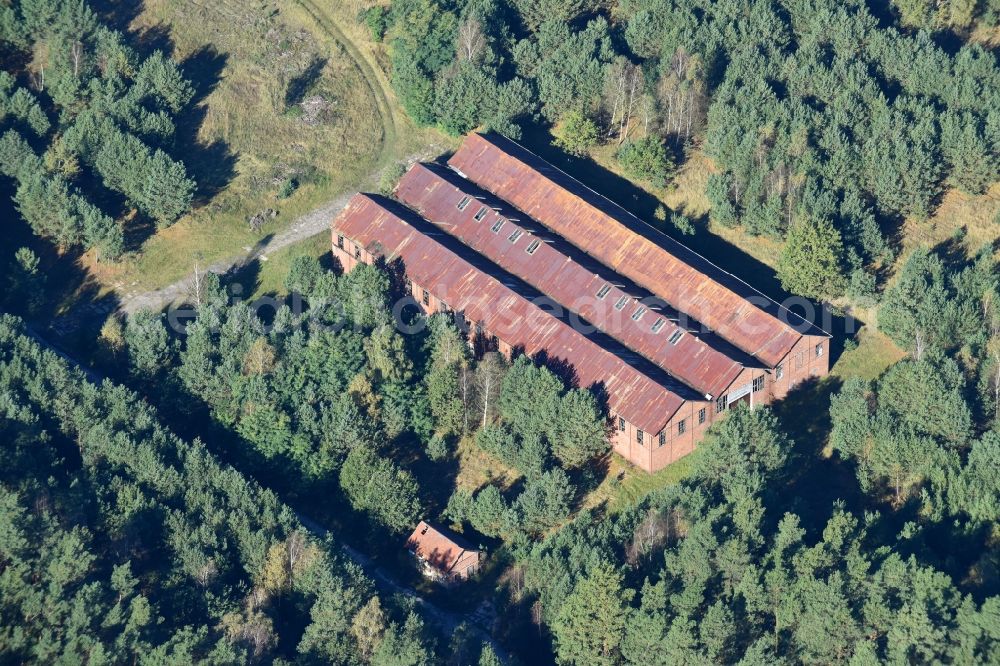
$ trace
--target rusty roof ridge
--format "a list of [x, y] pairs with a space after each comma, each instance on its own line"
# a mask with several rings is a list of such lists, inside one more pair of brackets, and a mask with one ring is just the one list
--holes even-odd
[[[712, 378], [688, 374], [674, 363], [683, 363], [660, 357], [643, 348], [641, 341], [629, 338], [632, 332], [627, 321], [618, 333], [590, 318], [579, 308], [567, 308], [556, 293], [547, 292], [542, 286], [519, 274], [517, 267], [505, 263], [506, 253], [501, 249], [499, 257], [490, 248], [490, 243], [467, 235], [462, 224], [447, 221], [447, 215], [470, 215], [474, 209], [457, 208], [461, 213], [453, 212], [450, 201], [446, 207], [451, 212], [442, 216], [429, 217], [425, 214], [424, 219], [436, 229], [446, 227], [457, 230], [454, 241], [463, 251], [472, 250], [489, 265], [489, 271], [498, 270], [509, 278], [504, 281], [505, 286], [515, 288], [514, 280], [525, 285], [527, 297], [536, 297], [541, 292], [542, 297], [560, 308], [561, 317], [572, 325], [574, 317], [583, 323], [595, 326], [595, 341], [626, 360], [637, 359], [654, 371], [644, 373], [654, 378], [664, 372], [666, 377], [708, 399], [720, 393], [748, 365], [741, 360], [747, 353], [728, 344], [739, 356], [718, 348], [679, 324], [669, 313], [663, 316], [708, 352], [716, 354], [730, 364], [731, 373]], [[481, 189], [475, 184], [433, 164], [417, 163], [403, 177], [395, 189], [396, 198], [411, 210], [424, 211], [433, 215], [440, 207], [433, 204], [451, 191], [464, 200], [474, 198]], [[526, 229], [501, 212], [513, 207], [508, 201], [488, 192], [487, 197], [498, 201], [497, 218], [506, 221], [520, 234]], [[568, 264], [600, 280], [601, 274], [594, 272], [568, 254], [563, 254], [561, 263]], [[634, 300], [648, 310], [659, 311], [658, 306], [639, 296], [625, 292], [619, 287], [625, 297]], [[604, 273], [617, 274], [614, 270], [598, 262], [593, 262]], [[670, 307], [662, 298], [652, 295], [651, 299]], [[564, 245], [576, 252], [582, 251], [563, 240]], [[661, 351], [669, 349], [662, 338]], [[650, 293], [639, 287], [638, 292]], [[605, 284], [611, 285], [614, 281], [609, 279]]]
[[[804, 324], [820, 331], [828, 337], [833, 336], [816, 324], [808, 321], [765, 294], [738, 276], [726, 270], [720, 266], [631, 212], [623, 206], [603, 195], [516, 141], [496, 132], [476, 133], [487, 139], [489, 134], [494, 134], [513, 144], [578, 184], [593, 194], [626, 214], [644, 226], [694, 255], [725, 274], [744, 285], [770, 302], [781, 310], [797, 318]], [[801, 336], [809, 334], [798, 330], [788, 322], [781, 322]], [[773, 316], [765, 310], [758, 307], [761, 311]], [[545, 175], [539, 168], [534, 170]]]
[[[561, 235], [502, 197], [484, 188], [450, 165], [433, 162], [415, 162], [411, 169], [422, 166], [444, 179], [448, 179], [447, 171], [455, 172], [465, 184], [476, 191], [470, 194], [478, 200], [492, 198], [502, 203], [507, 208], [517, 212], [546, 232], [541, 234], [527, 228], [521, 220], [516, 221], [505, 215], [505, 219], [545, 242], [553, 245], [571, 261], [589, 270], [594, 270], [596, 266], [603, 272], [594, 274], [638, 301], [653, 299], [670, 310], [662, 313], [667, 319], [676, 324], [680, 321], [681, 314], [688, 322], [683, 328], [685, 332], [715, 351], [726, 356], [743, 367], [747, 367], [751, 358], [756, 362], [748, 365], [768, 365], [751, 352], [745, 351], [725, 338], [701, 320], [672, 304], [646, 287], [629, 278], [590, 253], [574, 244]], [[589, 260], [589, 265], [574, 258], [572, 254], [581, 255]], [[437, 226], [457, 227], [455, 223], [445, 223]]]
[[[686, 402], [700, 399], [698, 392], [647, 361], [646, 365], [672, 381], [664, 383], [597, 341], [575, 329], [564, 321], [526, 298], [523, 294], [509, 287], [492, 274], [487, 272], [477, 263], [470, 261], [467, 254], [459, 253], [441, 241], [424, 233], [424, 228], [434, 226], [410, 208], [395, 200], [380, 195], [358, 192], [347, 207], [334, 218], [332, 225], [335, 230], [339, 228], [338, 221], [349, 220], [361, 206], [370, 205], [397, 220], [404, 230], [399, 241], [399, 248], [412, 244], [418, 237], [436, 245], [505, 291], [567, 328], [635, 373], [636, 377], [644, 380], [653, 386], [657, 386], [668, 395], [673, 395], [678, 403], [672, 410], [665, 410], [656, 417], [661, 430]], [[345, 235], [355, 243], [363, 239], [344, 229]], [[441, 235], [471, 252], [471, 250], [447, 234]], [[547, 350], [543, 347], [540, 352], [547, 357]], [[480, 256], [480, 261], [490, 264], [488, 260]], [[585, 386], [581, 384], [580, 388], [591, 389], [591, 385]], [[612, 409], [619, 412], [623, 411], [620, 406]], [[690, 394], [679, 393], [678, 388]], [[392, 252], [402, 257], [402, 252]], [[563, 357], [553, 356], [551, 358], [558, 359]], [[655, 432], [655, 428], [647, 431]], [[639, 357], [642, 362], [646, 359]]]
[[[758, 297], [757, 292], [664, 235], [649, 234], [633, 216], [625, 215], [607, 199], [594, 194], [575, 179], [562, 174], [516, 144], [499, 136], [487, 137], [473, 133], [448, 161], [469, 172], [472, 181], [530, 211], [539, 220], [557, 230], [572, 242], [674, 305], [679, 305], [715, 330], [724, 339], [743, 349], [746, 358], [754, 358], [746, 352], [757, 352], [754, 365], [764, 359], [765, 367], [773, 367], [803, 336], [776, 316], [772, 302]], [[652, 261], [651, 269], [661, 260], [667, 272], [639, 268], [628, 260]], [[681, 279], [681, 288], [675, 288], [669, 278], [675, 270]], [[707, 301], [700, 293], [699, 282], [713, 293]], [[601, 221], [608, 225], [593, 228], [594, 238], [587, 234], [587, 227]], [[773, 342], [760, 351], [759, 346], [762, 335]], [[572, 224], [577, 215], [585, 218], [582, 227]], [[749, 333], [743, 328], [747, 322], [754, 325], [756, 333]], [[625, 262], [612, 247], [622, 246]], [[598, 237], [606, 242], [594, 244]], [[694, 290], [683, 288], [690, 283]]]
[[[503, 268], [477, 250], [451, 235], [446, 233], [431, 235], [425, 230], [411, 224], [416, 232], [426, 236], [520, 297], [538, 307], [534, 301], [544, 300], [560, 306], [567, 312], [574, 312], [534, 287], [518, 276]], [[642, 354], [634, 350], [593, 324], [588, 320], [577, 314], [581, 322], [594, 328], [595, 332], [589, 333], [577, 332], [582, 336], [629, 365], [645, 376], [684, 399], [704, 396], [701, 392], [666, 369], [662, 368]], [[422, 223], [434, 227], [435, 223], [429, 221], [412, 208], [400, 201], [391, 199], [394, 203], [418, 215]], [[561, 317], [543, 309], [550, 316], [571, 327], [570, 323], [566, 321], [568, 314]], [[622, 357], [632, 355], [641, 361], [641, 367], [637, 367]], [[689, 397], [681, 393], [686, 390], [692, 393]], [[663, 379], [658, 379], [655, 375], [663, 374]], [[457, 251], [452, 245], [457, 246], [462, 251]], [[465, 252], [470, 253], [475, 256], [470, 258]], [[448, 239], [444, 243], [439, 238]]]

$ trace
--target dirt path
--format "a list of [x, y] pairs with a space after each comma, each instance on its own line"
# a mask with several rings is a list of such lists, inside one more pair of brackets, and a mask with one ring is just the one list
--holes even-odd
[[[226, 258], [203, 269], [218, 274], [223, 274], [251, 263], [276, 251], [307, 239], [319, 233], [327, 231], [334, 216], [340, 212], [346, 205], [353, 193], [346, 193], [298, 218], [289, 226], [271, 236], [266, 242], [251, 249], [241, 256]], [[159, 310], [178, 299], [184, 298], [191, 294], [194, 280], [193, 274], [171, 284], [151, 291], [123, 296], [119, 309], [123, 313], [131, 313], [144, 309]], [[377, 178], [377, 171], [368, 178]]]
[[[387, 81], [363, 52], [337, 25], [333, 18], [310, 0], [294, 0], [317, 24], [342, 46], [349, 57], [355, 62], [375, 101], [383, 129], [383, 133], [377, 169], [369, 175], [361, 186], [371, 187], [376, 184], [397, 139], [397, 128], [391, 104]], [[346, 205], [353, 193], [346, 193], [295, 220], [291, 224], [275, 234], [264, 243], [248, 250], [244, 255], [227, 258], [210, 265], [205, 269], [220, 275], [239, 268], [281, 249], [305, 240], [328, 229], [331, 221]], [[123, 294], [119, 311], [130, 313], [144, 309], [158, 310], [191, 293], [194, 279], [193, 274], [172, 284], [153, 290], [136, 294]], [[407, 158], [407, 162], [426, 156], [415, 155]]]
[[[382, 143], [376, 169], [357, 185], [362, 189], [372, 189], [378, 184], [382, 171], [390, 166], [390, 160], [398, 135], [388, 81], [375, 64], [338, 26], [330, 15], [310, 0], [294, 0], [315, 22], [343, 47], [348, 56], [354, 60], [374, 98], [383, 127]], [[300, 217], [258, 246], [247, 249], [245, 253], [218, 261], [202, 269], [223, 274], [242, 267], [286, 247], [298, 243], [327, 230], [333, 217], [345, 207], [353, 193], [348, 191], [316, 209]], [[186, 298], [192, 291], [194, 277], [191, 275], [169, 285], [146, 292], [121, 294], [120, 312], [131, 313], [143, 309], [160, 310], [176, 300]], [[422, 152], [405, 157], [406, 163], [432, 157], [441, 151], [444, 147], [433, 146]], [[60, 329], [75, 329], [82, 313], [77, 312], [66, 316]]]
[[394, 96], [387, 80], [375, 62], [345, 34], [331, 15], [319, 5], [310, 0], [292, 0], [299, 6], [324, 30], [345, 49], [346, 53], [354, 60], [376, 102], [384, 130], [381, 158], [389, 153], [397, 138], [397, 127], [392, 105], [390, 101]]
[[[276, 233], [265, 242], [247, 250], [244, 254], [218, 261], [201, 270], [224, 275], [260, 259], [266, 260], [269, 254], [300, 242], [320, 233], [328, 233], [333, 218], [343, 209], [354, 194], [352, 190], [297, 218], [287, 227]], [[123, 294], [119, 310], [124, 313], [132, 313], [142, 309], [161, 310], [176, 300], [188, 297], [193, 291], [194, 273], [162, 288], [135, 294]], [[421, 152], [412, 154], [399, 161], [408, 165], [418, 160], [432, 159], [444, 150], [444, 146], [431, 146]], [[358, 187], [362, 190], [372, 190], [378, 183], [384, 168], [373, 171]]]

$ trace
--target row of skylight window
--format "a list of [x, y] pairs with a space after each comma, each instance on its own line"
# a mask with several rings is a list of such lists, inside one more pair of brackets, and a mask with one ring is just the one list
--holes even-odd
[[[631, 319], [637, 322], [642, 318], [647, 311], [646, 307], [641, 305], [631, 314]], [[596, 294], [597, 298], [603, 300], [611, 290], [611, 286], [605, 282], [598, 290]], [[662, 317], [657, 317], [651, 327], [651, 332], [658, 333], [663, 327], [666, 320]], [[628, 296], [622, 295], [615, 304], [615, 309], [619, 311], [623, 310], [629, 300]], [[668, 340], [670, 344], [675, 345], [683, 336], [683, 330], [677, 329]]]
[[[536, 252], [541, 243], [538, 239], [533, 239], [524, 250], [527, 254], [532, 255]], [[486, 216], [490, 209], [486, 206], [481, 206], [474, 217], [475, 221], [482, 221]], [[509, 235], [507, 240], [511, 243], [516, 243], [523, 234], [522, 229], [516, 229]], [[504, 218], [499, 218], [491, 227], [491, 232], [496, 234], [500, 232], [505, 223]], [[464, 211], [471, 201], [471, 196], [463, 196], [457, 206], [458, 210]]]
[[[650, 329], [654, 333], [659, 333], [666, 321], [663, 317], [657, 317]], [[603, 300], [611, 291], [611, 285], [605, 283], [597, 291], [597, 297]], [[684, 331], [677, 329], [670, 337], [668, 341], [671, 345], [676, 345], [684, 335]], [[639, 321], [646, 313], [646, 308], [641, 305], [632, 314], [632, 321]], [[539, 239], [535, 239], [523, 250], [529, 254], [534, 254], [540, 244]], [[486, 206], [482, 206], [476, 213], [475, 218], [476, 222], [481, 222], [490, 209]], [[509, 242], [516, 243], [523, 233], [520, 229], [516, 229], [506, 238]], [[615, 310], [623, 310], [628, 303], [628, 296], [622, 296], [615, 304]], [[500, 217], [489, 230], [496, 234], [503, 228], [504, 220]], [[465, 210], [473, 198], [465, 196], [458, 203], [458, 210]]]
[[[665, 323], [664, 317], [657, 317], [650, 328], [653, 333], [658, 333]], [[632, 320], [637, 322], [643, 317], [648, 309], [641, 305], [631, 315]], [[611, 286], [605, 282], [599, 289], [596, 296], [600, 299], [604, 299], [611, 290]], [[525, 250], [529, 255], [533, 255], [540, 245], [540, 241], [534, 238]], [[478, 222], [483, 220], [489, 211], [488, 206], [482, 206], [473, 218]], [[675, 345], [683, 336], [683, 330], [678, 329], [671, 336], [668, 341], [671, 345]], [[508, 237], [509, 243], [516, 243], [523, 233], [521, 229], [515, 229]], [[629, 298], [623, 295], [615, 304], [615, 309], [621, 311], [627, 305]], [[493, 233], [498, 233], [504, 225], [505, 219], [500, 218], [490, 227]], [[468, 196], [463, 196], [457, 206], [459, 210], [465, 210], [472, 198]]]

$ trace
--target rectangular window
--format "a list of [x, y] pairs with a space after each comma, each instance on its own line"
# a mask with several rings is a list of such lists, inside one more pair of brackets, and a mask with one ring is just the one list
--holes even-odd
[[339, 234], [338, 233], [337, 240], [337, 247], [342, 250], [344, 249], [344, 236]]
[[720, 396], [716, 401], [716, 413], [721, 413], [725, 411], [727, 407], [727, 400], [726, 396]]
[[661, 431], [658, 436], [658, 446], [661, 447], [665, 445], [666, 439], [666, 435], [665, 431]]
[[499, 219], [492, 225], [491, 230], [494, 233], [498, 233], [504, 224], [504, 219]]
[[519, 229], [516, 229], [508, 238], [508, 242], [515, 243], [519, 239], [523, 232]]
[[676, 345], [679, 340], [683, 337], [683, 330], [677, 329], [670, 337], [668, 342], [672, 345]]
[[795, 355], [795, 368], [798, 369], [802, 368], [804, 354], [801, 352]]
[[636, 310], [631, 317], [633, 321], [639, 321], [646, 312], [646, 308], [640, 305]]
[[474, 218], [477, 222], [483, 220], [487, 214], [490, 209], [484, 206], [477, 211]]
[[628, 301], [628, 299], [626, 296], [622, 296], [615, 304], [615, 309], [620, 311], [624, 308]]
[[597, 298], [604, 299], [609, 292], [611, 288], [609, 284], [605, 284], [597, 291]]
[[824, 352], [822, 343], [816, 345], [815, 350], [815, 355], [818, 359], [818, 357], [822, 357]]
[[619, 417], [618, 421], [619, 431], [624, 432], [626, 427], [624, 418], [620, 417]]
[[361, 256], [361, 248], [356, 243], [354, 246], [354, 258], [360, 260]]
[[424, 305], [429, 305], [429, 292], [425, 289], [423, 290], [422, 291], [422, 301]]
[[655, 333], [659, 332], [662, 328], [665, 322], [665, 321], [662, 317], [658, 317], [654, 322], [651, 328], [651, 332]]
[[701, 408], [698, 413], [698, 423], [699, 425], [704, 423], [706, 419], [706, 410], [705, 408]]
[[534, 254], [540, 244], [540, 240], [534, 240], [527, 246], [525, 251], [530, 255]]
[[465, 195], [457, 205], [458, 210], [464, 211], [470, 202], [472, 197], [466, 196]]
[[776, 379], [781, 379], [783, 376], [783, 366], [784, 365], [780, 364], [775, 367], [775, 373]]
[[684, 434], [686, 430], [686, 420], [682, 420], [678, 422], [677, 426], [678, 432], [679, 435]]
[[762, 390], [764, 386], [764, 376], [762, 375], [753, 379], [753, 384], [752, 388], [753, 392], [758, 392]]
[[644, 437], [644, 433], [641, 429], [637, 429], [636, 434], [636, 441], [637, 441], [639, 445], [643, 445]]

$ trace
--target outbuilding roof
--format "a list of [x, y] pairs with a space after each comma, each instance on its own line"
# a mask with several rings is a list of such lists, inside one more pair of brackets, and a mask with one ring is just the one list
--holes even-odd
[[401, 201], [505, 270], [515, 275], [633, 350], [641, 354], [671, 375], [702, 394], [721, 395], [743, 370], [743, 365], [681, 326], [673, 309], [662, 307], [663, 301], [629, 285], [614, 271], [592, 261], [589, 268], [576, 260], [570, 247], [559, 238], [540, 229], [540, 225], [449, 170], [439, 166], [416, 163], [400, 180], [395, 193]]
[[455, 566], [466, 552], [479, 552], [463, 539], [425, 521], [421, 521], [407, 540], [406, 547], [418, 557], [443, 573], [451, 573]]
[[591, 256], [662, 298], [675, 308], [707, 326], [723, 338], [770, 367], [777, 366], [805, 332], [824, 334], [748, 285], [683, 245], [646, 224], [620, 206], [597, 194], [576, 180], [509, 139], [492, 134], [474, 134], [469, 135], [448, 162], [459, 173], [524, 212]]
[[384, 257], [388, 264], [400, 259], [406, 273], [413, 282], [428, 290], [471, 323], [477, 324], [506, 343], [530, 356], [543, 355], [548, 362], [571, 368], [578, 386], [595, 389], [607, 398], [609, 409], [648, 433], [659, 433], [685, 401], [683, 397], [635, 368], [585, 335], [482, 270], [419, 227], [427, 224], [413, 212], [388, 200], [365, 194], [356, 194], [334, 222], [335, 231], [356, 242], [373, 255]]

